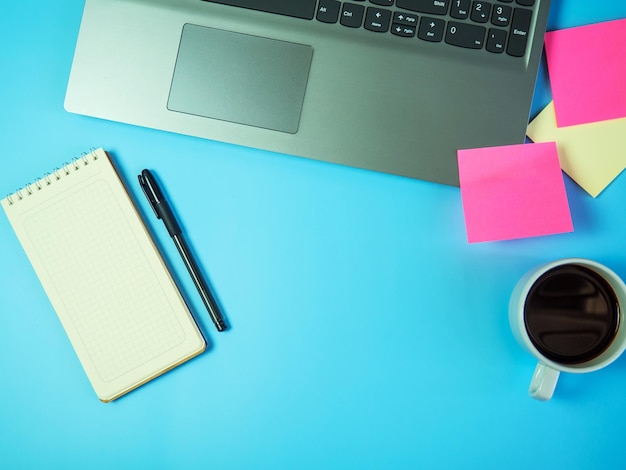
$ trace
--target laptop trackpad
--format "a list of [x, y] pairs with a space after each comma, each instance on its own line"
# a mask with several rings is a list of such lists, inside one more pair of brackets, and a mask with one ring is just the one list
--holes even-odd
[[194, 25], [186, 24], [183, 30], [168, 102], [168, 109], [180, 112], [289, 133], [297, 131], [314, 48], [309, 46]]

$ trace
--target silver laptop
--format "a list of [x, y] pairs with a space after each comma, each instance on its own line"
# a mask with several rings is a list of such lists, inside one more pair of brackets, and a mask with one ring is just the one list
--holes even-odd
[[458, 186], [457, 149], [520, 143], [524, 141], [549, 9], [550, 0], [355, 0], [348, 2], [329, 0], [86, 0], [65, 102], [66, 109], [70, 112], [362, 168]]

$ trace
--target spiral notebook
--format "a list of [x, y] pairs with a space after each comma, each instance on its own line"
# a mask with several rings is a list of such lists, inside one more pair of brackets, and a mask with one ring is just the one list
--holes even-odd
[[55, 170], [3, 199], [1, 204], [70, 340], [95, 392], [101, 401], [108, 403], [204, 351], [206, 343], [131, 199], [107, 154], [101, 149], [97, 149]]

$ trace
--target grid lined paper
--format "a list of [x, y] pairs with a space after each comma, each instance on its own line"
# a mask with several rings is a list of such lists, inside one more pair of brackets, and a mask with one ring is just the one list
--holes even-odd
[[59, 294], [64, 300], [67, 310], [102, 380], [110, 381], [152, 359], [155, 355], [174, 347], [184, 341], [184, 334], [167, 298], [157, 282], [143, 251], [115, 200], [106, 181], [99, 180], [73, 194], [70, 200], [53, 205], [25, 220], [24, 226]]
[[66, 331], [94, 388], [102, 400], [113, 399], [204, 350], [205, 343], [110, 161], [101, 149], [87, 159], [80, 159], [4, 199], [2, 204]]

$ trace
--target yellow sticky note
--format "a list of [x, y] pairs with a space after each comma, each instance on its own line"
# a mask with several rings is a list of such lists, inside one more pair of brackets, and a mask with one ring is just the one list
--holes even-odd
[[564, 127], [557, 127], [554, 104], [552, 101], [528, 126], [527, 135], [535, 143], [556, 141], [562, 170], [594, 198], [607, 187], [626, 167], [626, 118], [617, 119]]

